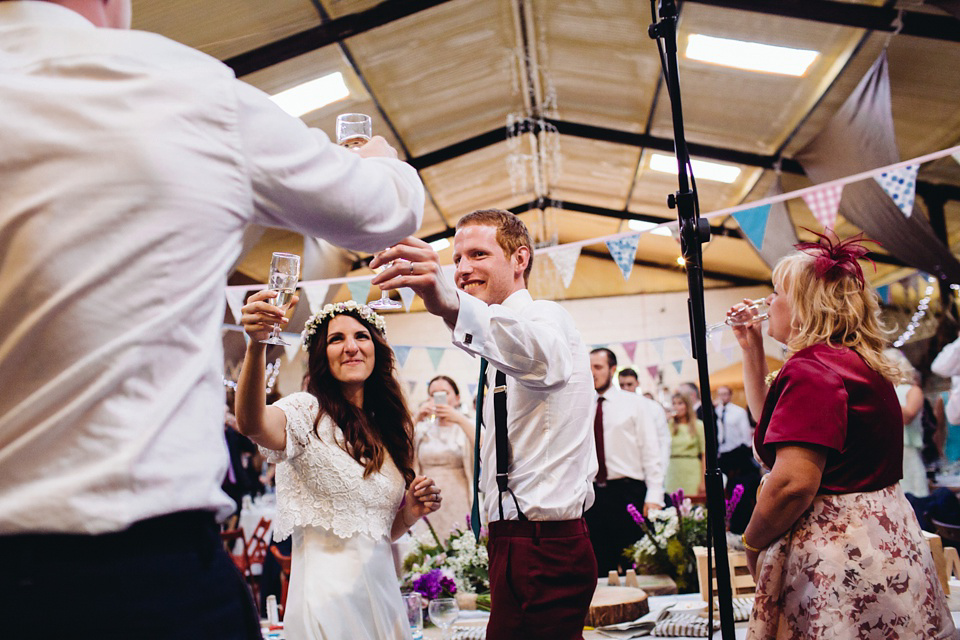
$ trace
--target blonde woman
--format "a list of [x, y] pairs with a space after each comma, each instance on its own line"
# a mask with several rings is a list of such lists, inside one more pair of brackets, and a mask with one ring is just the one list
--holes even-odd
[[672, 397], [673, 416], [668, 423], [671, 434], [671, 455], [666, 474], [665, 487], [669, 494], [681, 489], [688, 495], [701, 495], [705, 493], [704, 484], [705, 463], [704, 459], [705, 445], [704, 425], [696, 416], [689, 397], [677, 391]]
[[[760, 323], [734, 330], [744, 353], [744, 378], [750, 410], [759, 418], [754, 443], [760, 459], [771, 469], [759, 494], [755, 510], [743, 536], [749, 567], [758, 584], [748, 635], [750, 639], [787, 638], [953, 638], [956, 631], [919, 524], [902, 490], [903, 420], [894, 386], [901, 372], [881, 355], [886, 342], [875, 294], [867, 288], [857, 259], [867, 254], [858, 237], [840, 243], [821, 235], [821, 242], [796, 245], [801, 250], [782, 259], [773, 270], [774, 293], [769, 297], [769, 335], [788, 346], [790, 355], [768, 389]], [[729, 313], [756, 313], [737, 305]]]

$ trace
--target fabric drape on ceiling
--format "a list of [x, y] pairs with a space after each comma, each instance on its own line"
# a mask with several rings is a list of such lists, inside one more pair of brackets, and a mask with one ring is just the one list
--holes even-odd
[[[887, 57], [885, 51], [877, 60], [848, 99], [820, 133], [795, 156], [810, 179], [817, 184], [895, 163], [900, 160], [894, 129], [891, 105]], [[907, 264], [951, 282], [960, 282], [960, 264], [934, 233], [926, 216], [918, 209], [907, 219], [875, 180], [868, 179], [844, 186], [839, 212], [848, 220], [864, 231], [868, 237], [877, 241], [891, 254]]]

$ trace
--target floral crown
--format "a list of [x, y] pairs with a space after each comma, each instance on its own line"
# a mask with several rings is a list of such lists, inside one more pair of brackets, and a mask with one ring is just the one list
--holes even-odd
[[[853, 276], [859, 283], [861, 290], [865, 284], [864, 274], [857, 260], [865, 257], [869, 250], [862, 243], [869, 242], [880, 245], [875, 241], [864, 238], [862, 232], [841, 242], [834, 232], [833, 237], [801, 227], [819, 237], [819, 242], [802, 242], [794, 245], [795, 248], [808, 254], [815, 258], [814, 269], [818, 278], [828, 281], [833, 281], [845, 274]], [[876, 270], [875, 262], [867, 258], [873, 264]]]
[[308, 319], [301, 334], [302, 350], [308, 352], [312, 344], [314, 336], [321, 325], [337, 315], [348, 314], [363, 320], [376, 328], [381, 334], [385, 335], [386, 324], [383, 318], [369, 307], [353, 300], [325, 305], [320, 311]]

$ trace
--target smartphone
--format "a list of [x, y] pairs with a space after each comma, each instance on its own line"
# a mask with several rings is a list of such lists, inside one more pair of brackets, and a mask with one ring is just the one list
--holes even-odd
[[432, 400], [435, 405], [447, 405], [447, 392], [443, 391], [439, 391], [432, 394]]

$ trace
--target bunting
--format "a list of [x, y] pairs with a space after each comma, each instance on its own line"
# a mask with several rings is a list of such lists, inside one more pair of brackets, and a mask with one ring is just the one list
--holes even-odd
[[347, 282], [347, 285], [351, 298], [361, 304], [365, 304], [368, 298], [371, 285], [369, 280], [361, 280], [359, 281]]
[[633, 267], [640, 234], [635, 234], [629, 236], [607, 240], [605, 243], [611, 256], [621, 271], [625, 280], [628, 280]]
[[411, 288], [407, 287], [403, 287], [397, 290], [407, 313], [408, 311], [409, 313], [411, 305], [416, 294]]
[[843, 189], [843, 184], [835, 184], [804, 194], [802, 198], [817, 220], [825, 229], [831, 229], [835, 227]]
[[311, 314], [317, 314], [322, 308], [329, 290], [329, 284], [322, 282], [310, 282], [308, 283], [301, 283], [300, 288], [306, 296], [308, 304]]
[[909, 218], [912, 214], [916, 191], [916, 182], [919, 166], [917, 164], [884, 172], [874, 178], [884, 191], [893, 201], [905, 216]]
[[635, 354], [637, 345], [637, 341], [631, 341], [622, 343], [623, 348], [627, 355], [630, 363], [635, 363]]
[[734, 355], [736, 346], [729, 346], [721, 351], [721, 355], [725, 362], [729, 364], [734, 361], [735, 357]]
[[689, 334], [684, 334], [676, 338], [680, 343], [687, 356], [688, 357], [692, 357], [692, 349]]
[[292, 362], [296, 358], [297, 354], [300, 350], [301, 344], [301, 336], [296, 334], [296, 337], [287, 338], [288, 344], [284, 346], [284, 351], [288, 362]]
[[226, 291], [226, 295], [227, 303], [236, 323], [240, 323], [241, 315], [240, 309], [244, 304], [246, 297], [247, 290], [243, 289], [227, 288]]
[[890, 303], [890, 285], [882, 285], [884, 286], [877, 287], [875, 291], [883, 303], [888, 304]]
[[659, 381], [659, 367], [655, 365], [645, 367], [650, 377], [655, 381]]
[[393, 349], [397, 362], [398, 368], [403, 368], [409, 356], [411, 350], [411, 346], [395, 345], [394, 344]]
[[575, 271], [577, 262], [581, 252], [580, 246], [572, 246], [553, 251], [547, 254], [552, 261], [560, 277], [565, 289], [570, 287]]
[[417, 381], [413, 380], [409, 380], [405, 382], [407, 382], [408, 390], [408, 396], [411, 397], [413, 396], [413, 393], [417, 385]]
[[769, 204], [733, 213], [732, 215], [739, 225], [744, 234], [749, 240], [758, 250], [762, 250], [767, 223], [771, 208], [771, 204]]
[[676, 371], [678, 375], [681, 374], [683, 366], [683, 360], [676, 360], [671, 363]]
[[442, 347], [426, 347], [429, 356], [435, 372], [438, 368], [441, 360], [446, 349]]
[[655, 339], [651, 341], [654, 348], [657, 353], [659, 362], [660, 361], [661, 363], [664, 359], [665, 339]]
[[474, 382], [470, 383], [468, 383], [468, 388], [470, 395], [471, 398], [475, 397], [477, 392], [478, 386], [478, 384]]

